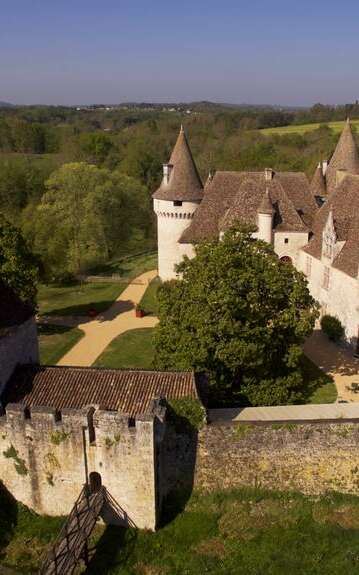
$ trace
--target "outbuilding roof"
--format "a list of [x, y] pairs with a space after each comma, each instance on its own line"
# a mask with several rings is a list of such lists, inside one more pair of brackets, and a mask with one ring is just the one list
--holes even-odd
[[161, 185], [153, 195], [154, 199], [173, 201], [200, 201], [203, 197], [203, 185], [199, 175], [183, 128], [181, 127], [180, 132], [169, 162], [170, 172], [169, 181], [163, 178]]
[[168, 371], [126, 370], [85, 367], [57, 367], [28, 365], [16, 369], [1, 398], [1, 402], [5, 407], [7, 403], [19, 403], [28, 408], [41, 406], [52, 407], [59, 410], [66, 408], [79, 409], [89, 405], [96, 405], [102, 409], [119, 411], [132, 417], [148, 412], [151, 400], [157, 397], [164, 397], [168, 399], [198, 398], [197, 387], [197, 377], [192, 371]]

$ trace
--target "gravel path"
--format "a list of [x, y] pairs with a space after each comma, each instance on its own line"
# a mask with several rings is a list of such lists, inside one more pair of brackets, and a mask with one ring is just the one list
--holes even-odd
[[126, 331], [139, 328], [153, 328], [158, 322], [157, 317], [149, 316], [141, 318], [136, 318], [134, 309], [136, 304], [139, 304], [148, 286], [149, 282], [157, 276], [157, 270], [152, 270], [141, 275], [134, 279], [121, 294], [109, 309], [90, 321], [86, 318], [72, 318], [71, 324], [68, 319], [64, 318], [57, 322], [66, 325], [75, 325], [83, 331], [85, 335], [70, 351], [61, 358], [57, 365], [68, 366], [91, 366], [111, 342], [115, 338]]

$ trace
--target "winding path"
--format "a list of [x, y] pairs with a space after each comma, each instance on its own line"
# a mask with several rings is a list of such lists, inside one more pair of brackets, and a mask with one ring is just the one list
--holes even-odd
[[[139, 304], [151, 280], [157, 276], [157, 270], [152, 270], [139, 276], [132, 281], [121, 294], [111, 307], [91, 321], [85, 318], [78, 318], [75, 325], [85, 333], [84, 337], [67, 353], [61, 358], [57, 365], [66, 366], [91, 366], [112, 341], [116, 337], [129, 330], [141, 328], [153, 328], [158, 322], [158, 318], [151, 316], [146, 316], [142, 318], [136, 318], [134, 309], [136, 304]], [[74, 321], [63, 319], [61, 323], [69, 325], [74, 325]]]

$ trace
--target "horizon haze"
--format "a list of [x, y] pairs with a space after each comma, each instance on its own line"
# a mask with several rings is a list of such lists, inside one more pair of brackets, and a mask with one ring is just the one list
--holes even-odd
[[291, 0], [270, 0], [265, 8], [261, 0], [250, 2], [226, 0], [220, 4], [212, 0], [171, 4], [159, 0], [154, 4], [147, 1], [105, 0], [101, 3], [81, 0], [48, 3], [43, 0], [31, 4], [25, 0], [14, 0], [2, 6], [0, 22], [0, 100], [16, 104], [82, 105], [128, 102], [176, 103], [206, 100], [221, 103], [259, 105], [308, 106], [314, 103], [337, 104], [357, 100], [359, 92], [359, 77], [355, 73], [355, 56], [359, 50], [359, 36], [357, 32], [359, 5], [351, 0], [345, 0], [340, 7], [330, 0], [317, 0], [314, 5], [308, 0], [298, 3]]

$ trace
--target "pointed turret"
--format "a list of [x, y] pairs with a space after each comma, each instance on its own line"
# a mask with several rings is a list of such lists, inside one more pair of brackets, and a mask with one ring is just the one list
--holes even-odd
[[274, 210], [272, 202], [270, 196], [268, 188], [267, 188], [265, 193], [261, 201], [257, 210], [258, 215], [259, 214], [263, 214], [272, 215], [274, 214]]
[[311, 192], [315, 198], [324, 198], [327, 194], [324, 175], [323, 174], [323, 169], [321, 163], [319, 163], [316, 169], [310, 185]]
[[258, 228], [257, 237], [269, 243], [272, 243], [273, 233], [273, 222], [274, 210], [268, 187], [266, 190], [260, 203], [257, 210], [257, 218]]
[[163, 179], [161, 184], [157, 191], [153, 194], [153, 198], [158, 200], [179, 201], [200, 201], [203, 197], [203, 186], [194, 161], [192, 155], [183, 127], [182, 125], [179, 134], [169, 162], [163, 166]]
[[336, 148], [329, 164], [326, 175], [327, 192], [329, 196], [336, 187], [336, 174], [337, 170], [344, 170], [350, 174], [359, 174], [359, 157], [349, 118], [348, 118]]

